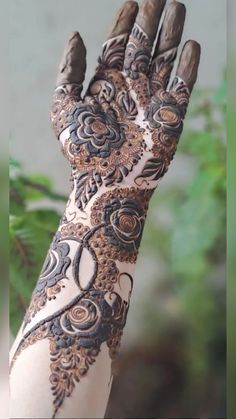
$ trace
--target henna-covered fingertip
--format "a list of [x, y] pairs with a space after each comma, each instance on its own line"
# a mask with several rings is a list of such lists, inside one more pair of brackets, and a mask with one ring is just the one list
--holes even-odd
[[79, 33], [74, 31], [71, 34], [68, 40], [65, 48], [63, 54], [59, 68], [59, 71], [56, 83], [56, 86], [59, 86], [63, 84], [69, 84], [73, 83], [82, 84], [85, 76], [86, 66], [86, 49], [83, 41]]
[[129, 33], [132, 29], [137, 14], [139, 9], [138, 3], [137, 2], [132, 0], [127, 0], [117, 13], [108, 37], [108, 39], [118, 36], [122, 34]]
[[186, 13], [186, 9], [184, 4], [177, 2], [173, 2], [167, 7], [162, 27], [160, 33], [156, 49], [154, 56], [162, 53], [174, 47], [177, 47], [181, 40], [185, 19]]
[[153, 93], [161, 88], [166, 89], [169, 81], [174, 63], [176, 58], [178, 47], [181, 41], [184, 26], [186, 11], [185, 6], [181, 3], [175, 1], [170, 3], [166, 9], [164, 19], [159, 34], [158, 39], [153, 57], [153, 60], [151, 70], [151, 75], [152, 89]]
[[166, 0], [144, 0], [141, 5], [139, 11], [136, 22], [148, 36], [150, 40], [150, 42], [153, 42], [156, 36], [157, 31], [160, 19], [166, 2]]
[[179, 62], [176, 75], [182, 79], [186, 84], [191, 92], [197, 79], [198, 70], [200, 59], [201, 51], [201, 47], [199, 43], [193, 40], [188, 40], [185, 44], [182, 51]]

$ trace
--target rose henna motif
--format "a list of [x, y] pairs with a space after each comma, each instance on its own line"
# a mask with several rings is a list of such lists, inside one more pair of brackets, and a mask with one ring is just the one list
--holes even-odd
[[[90, 366], [95, 363], [102, 347], [107, 346], [111, 361], [117, 354], [127, 316], [133, 283], [132, 272], [136, 263], [150, 199], [160, 179], [164, 176], [174, 156], [181, 133], [191, 91], [196, 80], [200, 53], [198, 44], [190, 40], [184, 46], [176, 76], [169, 90], [167, 86], [182, 33], [184, 18], [183, 5], [177, 6], [178, 2], [169, 5], [152, 55], [153, 46], [165, 0], [144, 0], [139, 11], [137, 3], [128, 1], [123, 7], [108, 40], [103, 46], [96, 72], [83, 99], [81, 95], [85, 69], [85, 48], [79, 33], [73, 33], [64, 54], [57, 82], [51, 114], [52, 124], [56, 135], [61, 143], [63, 153], [71, 165], [73, 187], [65, 212], [37, 283], [24, 322], [22, 335], [11, 364], [11, 369], [23, 350], [41, 340], [47, 339], [50, 351], [50, 367], [49, 378], [53, 399], [53, 418], [55, 418], [65, 399], [71, 395], [75, 387], [89, 372]], [[68, 284], [72, 284], [77, 291], [66, 305], [49, 314], [47, 309], [58, 302], [57, 293], [62, 298]], [[83, 273], [89, 267], [86, 279]], [[176, 32], [171, 33], [170, 28], [175, 28]]]
[[87, 106], [80, 106], [74, 113], [72, 117], [74, 122], [70, 126], [71, 141], [77, 146], [85, 144], [90, 156], [107, 157], [110, 155], [111, 149], [119, 149], [125, 140], [121, 125], [117, 122], [113, 111], [111, 110], [106, 113], [97, 107]]
[[[107, 295], [107, 291], [90, 290], [83, 298], [79, 298], [66, 309], [60, 313], [56, 313], [51, 319], [42, 321], [27, 334], [21, 342], [15, 355], [12, 362], [14, 363], [20, 352], [41, 339], [49, 338], [50, 352], [50, 363], [51, 374], [49, 378], [54, 399], [54, 410], [52, 418], [54, 418], [65, 397], [69, 397], [74, 389], [76, 382], [79, 382], [88, 371], [91, 364], [94, 363], [100, 351], [103, 342], [107, 342], [110, 352], [111, 357], [113, 359], [118, 350], [123, 329], [125, 325], [128, 308], [128, 302], [123, 301], [119, 295], [113, 292]], [[106, 302], [105, 295], [108, 301], [112, 301], [111, 305]]]
[[109, 204], [104, 208], [104, 212], [105, 234], [109, 239], [112, 244], [121, 248], [121, 250], [129, 252], [135, 251], [138, 249], [141, 239], [142, 232], [144, 224], [144, 217], [142, 209], [138, 208], [135, 201], [129, 200], [125, 198], [121, 203], [118, 199], [115, 199]]

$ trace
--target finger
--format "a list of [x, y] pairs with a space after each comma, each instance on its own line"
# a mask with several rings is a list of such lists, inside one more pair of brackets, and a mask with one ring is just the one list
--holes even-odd
[[191, 41], [187, 41], [183, 48], [182, 52], [177, 69], [176, 76], [184, 81], [188, 88], [190, 92], [191, 92], [197, 79], [198, 69], [200, 60], [201, 48], [199, 44], [195, 41], [189, 40]]
[[56, 86], [59, 86], [63, 84], [77, 84], [82, 85], [85, 76], [86, 66], [86, 49], [83, 42], [82, 38], [78, 32], [73, 32], [69, 38], [63, 54], [59, 68], [59, 71], [56, 83]]
[[148, 37], [151, 43], [153, 43], [156, 37], [157, 31], [159, 24], [160, 19], [166, 2], [166, 0], [144, 0], [140, 8], [136, 21], [137, 25], [141, 27]]
[[124, 70], [128, 76], [134, 79], [138, 78], [139, 73], [147, 74], [149, 70], [150, 59], [151, 57], [152, 46], [155, 39], [160, 19], [166, 0], [144, 0], [140, 8], [126, 48], [124, 66]]
[[64, 51], [59, 67], [59, 71], [56, 82], [56, 87], [53, 99], [53, 103], [51, 111], [51, 118], [54, 130], [58, 137], [64, 129], [68, 127], [70, 124], [71, 115], [76, 106], [76, 104], [81, 98], [82, 84], [84, 80], [86, 67], [86, 50], [82, 38], [78, 32], [73, 32], [69, 38]]
[[166, 89], [169, 81], [174, 62], [176, 58], [178, 47], [181, 41], [184, 26], [186, 11], [185, 6], [179, 2], [173, 1], [167, 8], [163, 23], [159, 35], [156, 47], [153, 55], [153, 59], [151, 69], [151, 82], [153, 95], [160, 88]]
[[191, 93], [197, 78], [199, 63], [200, 62], [201, 48], [199, 44], [196, 41], [188, 40], [184, 46], [182, 51], [177, 69], [175, 80], [174, 80], [170, 90], [171, 94], [176, 98], [178, 103], [185, 108], [187, 107], [189, 97]]
[[126, 1], [123, 5], [118, 12], [107, 40], [103, 47], [102, 53], [98, 60], [99, 65], [98, 70], [102, 68], [115, 68], [119, 70], [123, 70], [123, 64], [125, 51], [128, 38], [134, 24], [138, 10], [138, 5], [136, 1]]

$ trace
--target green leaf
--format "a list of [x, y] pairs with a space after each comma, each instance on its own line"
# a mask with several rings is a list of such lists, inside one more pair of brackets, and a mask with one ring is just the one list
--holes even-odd
[[45, 176], [38, 174], [34, 174], [26, 177], [25, 176], [21, 179], [25, 189], [25, 199], [28, 201], [32, 201], [44, 198], [45, 196], [45, 191], [51, 192], [52, 190], [52, 183], [50, 179], [46, 176]]
[[222, 230], [224, 222], [224, 211], [220, 200], [216, 193], [217, 181], [219, 173], [211, 167], [211, 171], [199, 172], [196, 177], [189, 191], [188, 198], [180, 208], [176, 216], [175, 224], [175, 228], [172, 235], [171, 244], [171, 253], [172, 269], [179, 275], [183, 275], [193, 279], [201, 276], [205, 274], [208, 268], [208, 262], [207, 257], [208, 253], [216, 244], [217, 239]]

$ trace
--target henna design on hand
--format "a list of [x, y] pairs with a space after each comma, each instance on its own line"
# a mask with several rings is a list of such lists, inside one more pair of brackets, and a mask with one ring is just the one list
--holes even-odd
[[[151, 52], [165, 0], [145, 0], [138, 11], [137, 3], [130, 1], [125, 3], [98, 60], [96, 72], [83, 99], [81, 94], [85, 68], [85, 48], [79, 34], [73, 33], [64, 54], [57, 82], [51, 114], [53, 128], [62, 145], [62, 150], [71, 165], [73, 187], [69, 202], [35, 289], [30, 306], [26, 315], [22, 338], [15, 353], [12, 366], [22, 350], [42, 339], [48, 339], [50, 348], [50, 378], [54, 407], [53, 417], [55, 417], [65, 398], [70, 396], [75, 386], [87, 373], [101, 351], [102, 344], [106, 343], [112, 360], [118, 350], [128, 311], [130, 295], [133, 285], [133, 279], [122, 263], [132, 267], [136, 262], [150, 198], [160, 179], [164, 176], [174, 155], [181, 133], [191, 91], [196, 80], [201, 47], [193, 41], [188, 41], [183, 49], [176, 75], [170, 89], [166, 90], [182, 33], [185, 11], [182, 5], [169, 4], [153, 57]], [[68, 282], [73, 281], [79, 292], [65, 307], [37, 321], [38, 312], [45, 309]], [[84, 251], [90, 255], [92, 271], [85, 285], [80, 278], [81, 261]], [[129, 296], [125, 298], [120, 290], [121, 279], [129, 284]]]
[[185, 18], [186, 10], [184, 4], [174, 1], [167, 8], [157, 42], [157, 44], [153, 56], [151, 67], [151, 87], [154, 95], [158, 90], [167, 88], [173, 67], [177, 54], [178, 49], [182, 36]]
[[128, 37], [128, 33], [124, 35], [120, 35], [116, 37], [110, 39], [104, 44], [102, 53], [100, 57], [98, 59], [98, 64], [97, 71], [101, 71], [104, 70], [108, 68], [113, 69], [111, 68], [116, 69], [122, 71], [123, 67], [124, 55], [125, 50]]

